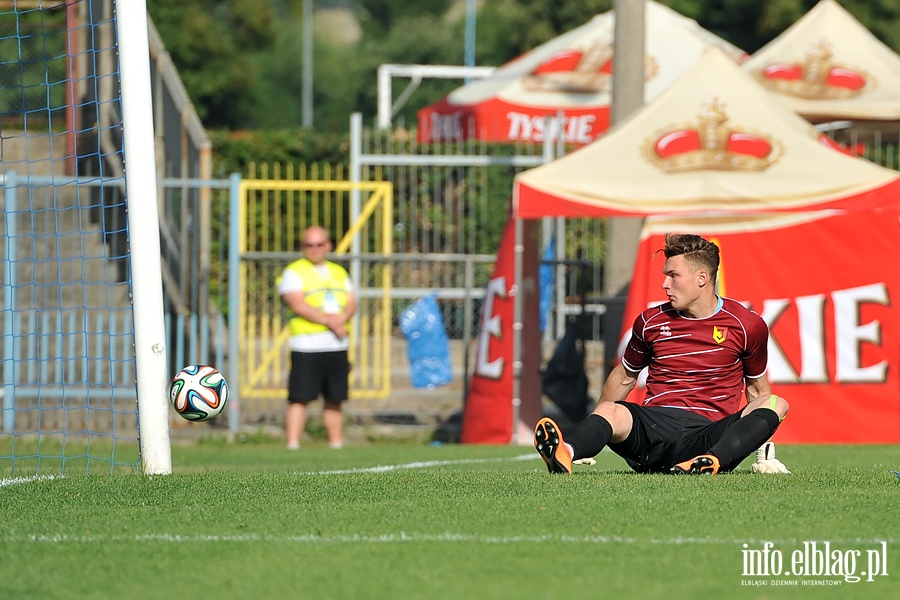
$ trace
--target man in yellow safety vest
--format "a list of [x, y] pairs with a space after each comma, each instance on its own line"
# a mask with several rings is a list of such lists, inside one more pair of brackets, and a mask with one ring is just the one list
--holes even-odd
[[356, 311], [357, 302], [350, 276], [343, 267], [327, 259], [332, 244], [327, 231], [319, 226], [311, 226], [303, 233], [302, 242], [304, 257], [289, 264], [278, 279], [278, 290], [285, 304], [294, 314], [289, 323], [290, 330], [291, 368], [288, 383], [288, 404], [285, 419], [287, 449], [299, 449], [301, 435], [305, 428], [308, 404], [322, 395], [324, 402], [322, 417], [330, 448], [341, 448], [343, 444], [343, 422], [342, 403], [348, 399], [350, 366], [348, 356], [350, 320]]

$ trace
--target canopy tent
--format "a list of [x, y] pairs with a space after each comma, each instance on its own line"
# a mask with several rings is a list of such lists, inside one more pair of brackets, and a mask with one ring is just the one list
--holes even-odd
[[[664, 215], [671, 219], [707, 219], [707, 223], [666, 221], [666, 226], [697, 227], [697, 233], [743, 233], [723, 246], [726, 293], [761, 310], [771, 326], [770, 363], [772, 374], [796, 373], [776, 382], [776, 390], [791, 401], [793, 413], [784, 434], [792, 441], [849, 441], [845, 426], [833, 424], [859, 404], [858, 418], [846, 422], [861, 429], [851, 441], [900, 441], [900, 396], [895, 371], [900, 347], [900, 318], [890, 310], [890, 299], [900, 294], [896, 263], [884, 264], [900, 253], [900, 174], [822, 145], [814, 128], [775, 98], [719, 51], [709, 50], [691, 70], [654, 101], [598, 141], [550, 163], [519, 174], [515, 179], [512, 215], [517, 225], [516, 260], [533, 253], [520, 223], [544, 217], [596, 217]], [[625, 328], [640, 308], [652, 303], [661, 279], [660, 266], [651, 271], [647, 248], [640, 248], [630, 292]], [[538, 321], [520, 310], [511, 330], [514, 337]], [[521, 386], [513, 384], [512, 407], [521, 407]], [[814, 316], [789, 316], [788, 305], [812, 312]], [[519, 365], [521, 338], [513, 342], [513, 363]], [[792, 336], [780, 330], [793, 319], [797, 329]], [[865, 422], [875, 419], [887, 423], [866, 429]], [[816, 421], [804, 415], [822, 414]], [[810, 343], [827, 339], [827, 346]]]
[[547, 164], [518, 174], [514, 184], [514, 216], [528, 218], [552, 216], [575, 217], [709, 212], [792, 211], [829, 208], [881, 206], [886, 194], [885, 186], [892, 186], [895, 198], [900, 192], [897, 173], [843, 154], [817, 141], [819, 132], [764, 89], [723, 54], [711, 48], [683, 77], [653, 102], [598, 141]]
[[812, 122], [840, 120], [857, 120], [867, 122], [900, 122], [900, 55], [879, 40], [835, 0], [821, 0], [818, 4], [780, 35], [751, 56], [742, 67], [790, 108]]
[[[596, 16], [588, 22], [537, 47], [499, 68], [489, 77], [469, 83], [452, 92], [444, 99], [418, 112], [418, 140], [424, 142], [475, 139], [494, 142], [543, 141], [546, 127], [558, 138], [561, 131], [568, 143], [585, 145], [608, 129], [610, 117], [612, 60], [615, 23], [614, 10]], [[645, 99], [652, 100], [696, 62], [706, 47], [719, 47], [736, 62], [746, 58], [746, 53], [702, 28], [694, 21], [653, 0], [645, 0]]]

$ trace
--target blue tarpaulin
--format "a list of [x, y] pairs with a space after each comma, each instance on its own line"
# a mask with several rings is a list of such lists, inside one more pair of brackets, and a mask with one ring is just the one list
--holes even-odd
[[444, 385], [452, 381], [452, 371], [450, 357], [449, 343], [444, 324], [443, 318], [434, 294], [419, 300], [405, 309], [400, 317], [400, 329], [408, 341], [407, 353], [410, 364], [411, 385], [418, 388], [431, 388]]
[[540, 331], [543, 332], [546, 328], [547, 319], [553, 300], [553, 296], [555, 285], [554, 277], [555, 271], [553, 262], [556, 258], [556, 240], [554, 235], [548, 243], [544, 251], [541, 263], [539, 267], [539, 284], [540, 288], [539, 311], [539, 321]]

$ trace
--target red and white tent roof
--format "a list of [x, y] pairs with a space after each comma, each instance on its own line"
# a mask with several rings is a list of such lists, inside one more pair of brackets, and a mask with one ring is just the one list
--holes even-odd
[[842, 119], [887, 121], [900, 120], [900, 56], [879, 40], [835, 0], [821, 0], [815, 7], [775, 39], [754, 54], [743, 67], [790, 108], [810, 120], [817, 121]]
[[[473, 139], [497, 142], [540, 142], [544, 139], [545, 119], [563, 113], [563, 120], [551, 120], [549, 126], [556, 132], [562, 130], [568, 143], [586, 144], [608, 129], [611, 98], [611, 76], [615, 21], [614, 10], [596, 16], [587, 23], [541, 45], [499, 68], [489, 77], [469, 83], [452, 92], [443, 100], [418, 112], [418, 135], [421, 142]], [[645, 100], [654, 99], [697, 61], [705, 49], [712, 46], [719, 48], [737, 62], [746, 58], [746, 53], [704, 29], [694, 21], [653, 0], [645, 0]]]
[[721, 51], [709, 49], [694, 67], [659, 97], [601, 139], [552, 162], [521, 173], [514, 179], [514, 215], [524, 218], [743, 212], [800, 211], [830, 208], [865, 208], [900, 202], [900, 177], [896, 172], [838, 152], [818, 141], [818, 131], [768, 92]]

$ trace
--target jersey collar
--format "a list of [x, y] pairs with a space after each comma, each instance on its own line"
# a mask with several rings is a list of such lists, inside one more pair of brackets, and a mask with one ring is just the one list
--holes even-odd
[[[695, 320], [700, 320], [708, 318], [718, 313], [723, 307], [724, 302], [721, 296], [716, 295], [717, 300], [717, 304], [715, 309], [713, 313], [707, 317], [703, 317]], [[676, 312], [682, 317], [686, 319], [690, 319], [694, 320], [694, 318], [687, 316], [679, 310], [676, 309]]]

